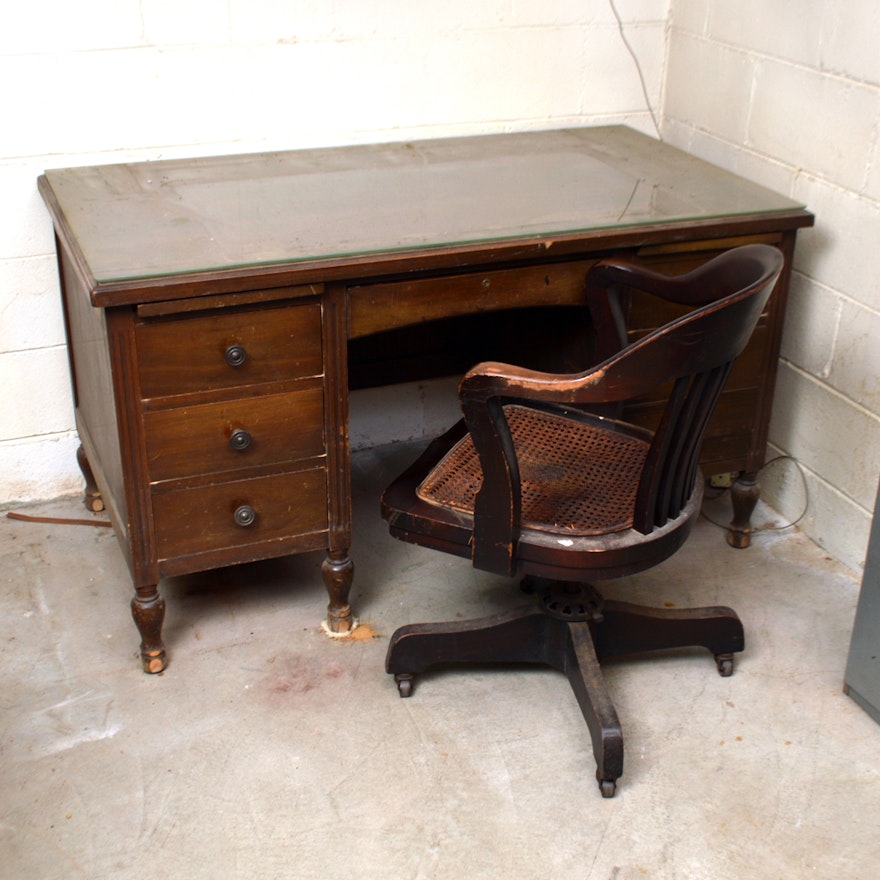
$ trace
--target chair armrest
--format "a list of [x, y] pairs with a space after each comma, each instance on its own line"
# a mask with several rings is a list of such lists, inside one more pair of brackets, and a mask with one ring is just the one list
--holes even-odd
[[465, 375], [459, 385], [459, 396], [463, 407], [467, 402], [485, 406], [492, 398], [590, 407], [621, 402], [648, 392], [658, 385], [657, 372], [646, 370], [611, 370], [620, 366], [625, 356], [615, 355], [590, 370], [571, 374], [551, 374], [496, 362], [485, 362], [478, 364]]
[[485, 399], [462, 396], [462, 409], [465, 421], [479, 458], [483, 476], [482, 485], [474, 500], [474, 523], [471, 552], [473, 566], [479, 569], [509, 576], [515, 573], [516, 543], [521, 521], [521, 488], [519, 468], [511, 434], [500, 399], [496, 397]]
[[513, 441], [503, 408], [506, 401], [587, 405], [599, 405], [631, 398], [653, 387], [656, 383], [649, 370], [637, 371], [639, 383], [610, 381], [605, 366], [626, 358], [624, 353], [591, 372], [565, 375], [549, 374], [494, 362], [480, 363], [466, 375], [458, 388], [465, 421], [480, 460], [483, 477], [482, 486], [475, 499], [472, 561], [476, 568], [510, 576], [516, 572], [516, 543], [521, 521], [521, 490], [519, 466]]

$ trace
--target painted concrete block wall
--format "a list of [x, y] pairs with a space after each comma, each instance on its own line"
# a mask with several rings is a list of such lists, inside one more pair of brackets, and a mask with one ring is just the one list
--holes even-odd
[[[0, 33], [0, 80], [4, 83], [0, 137], [0, 452], [0, 504], [79, 492], [82, 483], [74, 462], [76, 446], [51, 228], [35, 184], [44, 168], [140, 160], [587, 124], [624, 123], [654, 133], [638, 72], [618, 26], [616, 7], [628, 42], [638, 56], [652, 106], [660, 106], [669, 0], [562, 0], [370, 0], [186, 0], [85, 0], [77, 5], [56, 0], [32, 0], [5, 17]], [[431, 431], [443, 420], [442, 405], [418, 385], [405, 393], [369, 392], [353, 401], [353, 444], [367, 445]]]
[[[795, 456], [804, 470], [810, 505], [801, 526], [812, 538], [850, 566], [862, 566], [880, 467], [880, 54], [875, 50], [880, 33], [880, 6], [873, 0], [673, 0], [671, 5], [663, 128], [665, 140], [804, 202], [816, 214], [816, 227], [800, 233], [770, 436], [771, 453]], [[789, 462], [779, 462], [762, 475], [765, 499], [787, 518], [799, 515], [804, 498], [801, 480]]]

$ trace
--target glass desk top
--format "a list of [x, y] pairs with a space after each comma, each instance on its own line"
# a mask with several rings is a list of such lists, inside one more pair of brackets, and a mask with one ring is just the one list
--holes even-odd
[[271, 264], [290, 263], [481, 242], [504, 241], [667, 222], [795, 210], [804, 206], [631, 129], [613, 126], [535, 132], [49, 170], [44, 175], [97, 283]]

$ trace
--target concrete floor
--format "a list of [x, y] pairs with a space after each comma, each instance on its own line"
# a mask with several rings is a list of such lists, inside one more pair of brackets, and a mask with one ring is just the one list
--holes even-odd
[[[880, 862], [880, 728], [841, 692], [859, 579], [797, 533], [761, 533], [747, 552], [728, 549], [720, 529], [702, 520], [685, 549], [664, 565], [605, 591], [658, 604], [731, 604], [746, 624], [747, 646], [731, 679], [719, 678], [710, 655], [700, 651], [608, 664], [607, 675], [626, 735], [626, 765], [614, 800], [599, 797], [586, 727], [564, 677], [550, 670], [528, 669], [436, 673], [422, 677], [411, 700], [401, 700], [382, 666], [388, 636], [400, 623], [479, 615], [524, 601], [510, 582], [474, 572], [466, 562], [403, 544], [388, 537], [377, 511], [378, 491], [414, 452], [397, 446], [355, 455], [356, 609], [380, 635], [375, 641], [331, 641], [320, 628], [325, 602], [318, 554], [164, 581], [169, 669], [157, 677], [140, 672], [126, 567], [110, 529], [0, 521], [0, 668], [4, 691], [0, 716], [0, 878], [359, 878], [602, 880], [693, 878], [870, 878]], [[78, 498], [27, 508], [27, 513], [83, 516]]]

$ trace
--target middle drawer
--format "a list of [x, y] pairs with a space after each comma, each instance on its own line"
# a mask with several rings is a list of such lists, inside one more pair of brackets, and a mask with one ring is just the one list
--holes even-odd
[[144, 423], [150, 483], [206, 474], [221, 473], [256, 466], [269, 465], [323, 455], [325, 450], [323, 402], [321, 386], [300, 391], [144, 412]]

